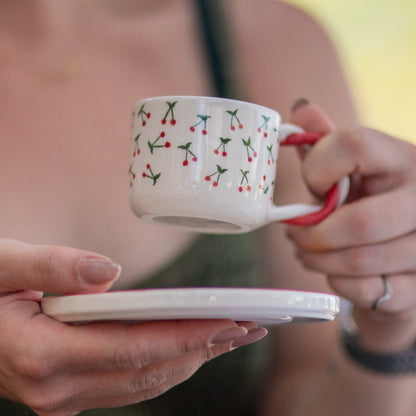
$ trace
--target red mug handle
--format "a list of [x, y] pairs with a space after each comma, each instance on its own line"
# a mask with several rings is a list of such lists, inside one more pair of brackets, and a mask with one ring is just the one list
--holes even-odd
[[[314, 225], [319, 223], [329, 216], [335, 209], [344, 203], [348, 194], [350, 182], [348, 177], [344, 177], [337, 183], [333, 185], [326, 195], [324, 205], [319, 211], [282, 221], [284, 223], [293, 225], [308, 226]], [[306, 150], [311, 146], [321, 139], [323, 135], [318, 133], [305, 131], [299, 127], [285, 122], [280, 129], [280, 146], [303, 146]]]

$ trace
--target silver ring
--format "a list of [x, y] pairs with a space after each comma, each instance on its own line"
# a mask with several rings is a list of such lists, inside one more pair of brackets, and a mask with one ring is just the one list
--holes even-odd
[[371, 310], [376, 310], [383, 303], [391, 299], [391, 298], [393, 294], [393, 290], [391, 285], [387, 280], [387, 276], [383, 274], [383, 275], [380, 276], [383, 282], [383, 285], [384, 291], [381, 297], [379, 297], [373, 305]]

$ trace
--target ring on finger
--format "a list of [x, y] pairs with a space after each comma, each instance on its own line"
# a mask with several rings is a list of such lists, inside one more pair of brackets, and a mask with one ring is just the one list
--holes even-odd
[[375, 310], [379, 308], [381, 304], [391, 299], [393, 294], [393, 290], [391, 284], [388, 282], [387, 277], [385, 274], [383, 274], [380, 276], [383, 282], [383, 293], [375, 302], [372, 307], [372, 310]]

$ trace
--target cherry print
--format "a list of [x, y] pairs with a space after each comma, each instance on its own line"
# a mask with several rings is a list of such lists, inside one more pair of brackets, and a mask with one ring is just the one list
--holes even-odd
[[196, 115], [199, 120], [193, 125], [189, 128], [191, 132], [195, 132], [197, 126], [202, 125], [202, 133], [203, 135], [207, 135], [207, 121], [212, 117], [208, 115], [196, 114], [198, 115]]
[[246, 189], [248, 191], [252, 190], [248, 183], [248, 176], [249, 170], [244, 170], [240, 169], [240, 171], [242, 175], [239, 188], [238, 187], [239, 192], [242, 192], [244, 188], [243, 187], [244, 183], [246, 183], [247, 184]]
[[268, 152], [268, 162], [269, 166], [270, 164], [274, 164], [275, 163], [275, 159], [274, 159], [272, 151], [273, 147], [273, 145], [269, 145], [271, 146], [266, 146], [266, 148]]
[[246, 148], [247, 156], [249, 162], [252, 162], [252, 156], [255, 157], [257, 157], [257, 153], [251, 144], [251, 137], [247, 137], [249, 138], [247, 140], [243, 139], [242, 140], [243, 143]]
[[128, 173], [130, 181], [130, 187], [132, 187], [133, 186], [133, 182], [136, 177], [136, 175], [133, 171], [133, 166], [131, 163], [129, 169]]
[[146, 124], [146, 120], [145, 118], [149, 119], [151, 117], [151, 113], [144, 110], [145, 104], [142, 104], [142, 105], [137, 114], [137, 118], [138, 116], [142, 121], [142, 126], [145, 126]]
[[257, 130], [260, 134], [263, 129], [264, 131], [264, 137], [267, 138], [268, 136], [268, 134], [266, 130], [268, 130], [268, 124], [270, 120], [270, 115], [269, 117], [262, 115], [263, 121], [262, 123], [258, 128]]
[[177, 103], [177, 101], [173, 101], [175, 102], [166, 102], [167, 106], [168, 104], [168, 109], [165, 114], [161, 122], [164, 126], [167, 122], [167, 117], [170, 115], [171, 118], [170, 123], [172, 126], [176, 124], [176, 121], [174, 115], [174, 108]]
[[158, 142], [160, 139], [165, 137], [165, 132], [161, 132], [159, 136], [152, 142], [149, 141], [147, 142], [150, 150], [151, 154], [153, 154], [155, 148], [164, 148], [162, 147], [169, 148], [171, 145], [172, 144], [168, 141], [167, 141], [163, 144], [158, 144]]
[[147, 164], [146, 167], [147, 170], [149, 170], [150, 174], [145, 172], [142, 173], [142, 177], [152, 179], [153, 183], [153, 186], [155, 186], [157, 182], [161, 175], [161, 173], [154, 174], [154, 173], [151, 168], [150, 164]]
[[215, 149], [214, 148], [214, 153], [218, 155], [220, 152], [221, 149], [221, 154], [223, 157], [227, 157], [226, 146], [232, 139], [228, 138], [219, 137], [220, 142], [219, 146]]
[[219, 165], [216, 165], [217, 170], [214, 172], [206, 176], [205, 175], [205, 180], [209, 182], [213, 176], [217, 176], [212, 184], [215, 188], [216, 187], [218, 186], [220, 177], [226, 172], [229, 170], [225, 168], [223, 168]]
[[190, 149], [192, 142], [188, 142], [184, 145], [178, 145], [177, 148], [185, 151], [185, 159], [182, 164], [184, 165], [182, 166], [188, 166], [188, 158], [190, 154], [192, 157], [191, 161], [195, 162], [198, 160], [197, 157]]
[[230, 110], [225, 111], [231, 116], [230, 121], [230, 129], [233, 131], [237, 130], [236, 129], [236, 127], [234, 123], [236, 121], [239, 128], [240, 129], [244, 128], [243, 127], [243, 125], [240, 121], [237, 115], [237, 114], [239, 110], [237, 109], [236, 109], [232, 111]]
[[133, 157], [140, 154], [139, 143], [138, 143], [141, 133], [139, 133], [134, 139]]

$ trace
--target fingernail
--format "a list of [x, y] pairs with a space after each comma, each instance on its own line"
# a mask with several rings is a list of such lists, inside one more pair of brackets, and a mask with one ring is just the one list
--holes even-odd
[[245, 336], [241, 337], [233, 342], [232, 345], [233, 348], [237, 348], [243, 346], [253, 343], [265, 337], [268, 333], [267, 329], [263, 328], [264, 327], [259, 327], [248, 332]]
[[102, 284], [113, 281], [117, 280], [120, 275], [121, 271], [121, 267], [118, 263], [114, 262], [110, 259], [102, 258], [88, 257], [84, 257], [79, 261], [78, 266], [78, 276], [80, 280], [87, 284], [91, 284], [95, 285]]
[[222, 344], [235, 341], [236, 340], [247, 335], [248, 334], [248, 330], [247, 329], [243, 327], [238, 326], [236, 327], [229, 328], [222, 330], [221, 330], [215, 334], [213, 336], [210, 341], [210, 345], [215, 345]]
[[296, 99], [292, 105], [291, 110], [292, 113], [298, 109], [299, 108], [310, 103], [309, 102], [307, 99], [303, 98], [298, 98], [297, 101]]

